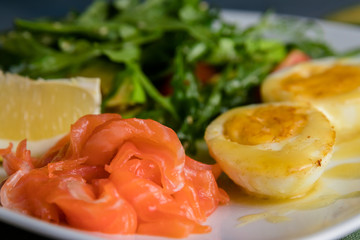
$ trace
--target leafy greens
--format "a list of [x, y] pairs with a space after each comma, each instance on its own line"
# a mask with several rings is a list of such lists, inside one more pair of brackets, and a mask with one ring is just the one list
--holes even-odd
[[[79, 75], [102, 78], [103, 112], [119, 112], [125, 117], [152, 118], [174, 129], [190, 154], [196, 154], [196, 142], [202, 139], [206, 127], [215, 116], [233, 107], [258, 101], [257, 88], [261, 82], [286, 55], [291, 49], [298, 48], [313, 57], [322, 57], [336, 55], [317, 35], [318, 30], [312, 22], [276, 18], [273, 14], [266, 13], [256, 25], [241, 28], [222, 19], [218, 10], [199, 0], [149, 0], [145, 1], [129, 0], [116, 0], [112, 1], [96, 0], [82, 14], [70, 13], [62, 19], [41, 19], [32, 21], [19, 19], [15, 21], [15, 29], [4, 33], [0, 37], [0, 68], [35, 78], [53, 78]], [[306, 35], [308, 32], [315, 33], [315, 37]]]

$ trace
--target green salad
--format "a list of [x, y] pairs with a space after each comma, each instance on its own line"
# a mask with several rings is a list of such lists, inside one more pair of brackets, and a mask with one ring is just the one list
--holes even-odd
[[220, 11], [199, 0], [149, 0], [145, 1], [129, 0], [117, 0], [111, 1], [99, 0], [94, 2], [82, 13], [71, 12], [62, 19], [15, 20], [13, 29], [2, 33], [0, 37], [0, 69], [35, 78], [49, 79], [74, 76], [100, 77], [102, 81], [102, 112], [118, 112], [124, 117], [152, 118], [174, 129], [185, 147], [188, 154], [192, 155], [196, 153], [198, 141], [202, 140], [206, 126], [219, 114], [233, 107], [259, 101], [258, 86], [262, 81], [287, 55], [293, 49], [298, 49], [315, 58], [338, 55], [324, 41], [321, 36], [321, 30], [313, 21], [277, 17], [271, 13], [265, 13], [257, 23], [251, 26], [236, 25], [225, 22], [221, 17]]

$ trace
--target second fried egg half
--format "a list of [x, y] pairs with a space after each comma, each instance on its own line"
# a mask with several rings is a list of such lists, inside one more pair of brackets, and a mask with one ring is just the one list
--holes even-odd
[[293, 67], [285, 69], [270, 75], [263, 83], [261, 87], [261, 95], [264, 102], [291, 101], [303, 102], [313, 106], [323, 112], [333, 125], [335, 129], [337, 137], [337, 146], [340, 146], [360, 138], [360, 58], [350, 58], [342, 59], [328, 58], [326, 59], [314, 60], [299, 64]]

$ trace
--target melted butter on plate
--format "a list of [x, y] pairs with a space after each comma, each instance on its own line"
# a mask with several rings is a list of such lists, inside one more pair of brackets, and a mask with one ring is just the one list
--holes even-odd
[[346, 183], [344, 181], [360, 181], [360, 163], [358, 159], [353, 162], [340, 163], [326, 169], [321, 179], [316, 183], [311, 191], [307, 195], [300, 198], [290, 199], [270, 199], [258, 198], [248, 195], [239, 187], [233, 183], [230, 179], [225, 176], [221, 176], [219, 180], [219, 185], [227, 191], [234, 204], [257, 207], [263, 209], [262, 211], [238, 217], [239, 222], [237, 226], [240, 227], [257, 221], [264, 220], [270, 223], [280, 223], [292, 220], [291, 213], [298, 211], [303, 211], [314, 210], [330, 206], [341, 200], [353, 198], [360, 198], [360, 186], [357, 191], [352, 191], [345, 193], [340, 193], [331, 188], [329, 182], [332, 181], [338, 181]]

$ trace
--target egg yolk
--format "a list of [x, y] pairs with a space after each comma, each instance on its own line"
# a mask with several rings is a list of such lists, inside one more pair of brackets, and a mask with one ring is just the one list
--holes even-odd
[[360, 67], [351, 65], [338, 65], [331, 66], [331, 68], [317, 67], [313, 67], [308, 69], [304, 72], [298, 73], [294, 73], [285, 78], [282, 82], [282, 87], [286, 90], [294, 93], [294, 95], [307, 97], [316, 98], [326, 97], [348, 92], [360, 86]]
[[241, 113], [235, 115], [224, 123], [224, 136], [231, 140], [231, 141], [246, 145], [255, 145], [259, 144], [279, 142], [285, 139], [295, 136], [300, 133], [303, 128], [308, 121], [307, 116], [303, 109], [290, 106], [273, 106], [269, 107], [262, 107]]

